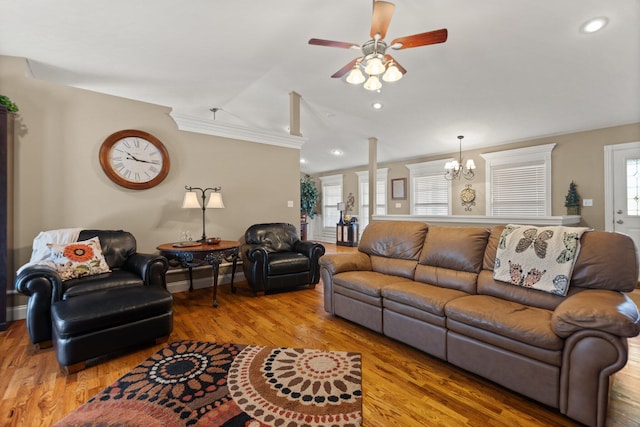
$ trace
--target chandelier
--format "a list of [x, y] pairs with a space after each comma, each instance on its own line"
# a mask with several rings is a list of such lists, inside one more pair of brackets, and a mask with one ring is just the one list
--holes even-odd
[[394, 82], [401, 79], [406, 70], [401, 70], [390, 55], [384, 55], [388, 45], [376, 35], [375, 39], [370, 40], [363, 45], [362, 49], [364, 56], [358, 59], [349, 73], [346, 78], [347, 82], [355, 85], [364, 83], [363, 87], [368, 90], [373, 91], [379, 90], [382, 86], [379, 75], [382, 75], [382, 80], [386, 82]]
[[459, 156], [459, 160], [453, 160], [445, 163], [445, 172], [444, 177], [449, 180], [457, 179], [461, 179], [461, 176], [470, 181], [475, 175], [474, 170], [476, 167], [474, 162], [472, 159], [468, 159], [466, 164], [467, 165], [463, 167], [462, 161], [461, 148], [462, 139], [465, 137], [461, 135], [457, 137], [460, 145]]

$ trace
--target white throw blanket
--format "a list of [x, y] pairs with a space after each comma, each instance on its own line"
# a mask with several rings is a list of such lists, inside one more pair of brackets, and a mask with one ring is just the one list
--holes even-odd
[[559, 295], [566, 295], [568, 290], [574, 265], [580, 249], [580, 239], [583, 233], [590, 229], [586, 227], [566, 227], [560, 226], [540, 227], [508, 224], [501, 235], [496, 255], [496, 260], [494, 270], [494, 279], [519, 286], [532, 288]]
[[51, 251], [48, 245], [51, 244], [65, 244], [75, 242], [78, 240], [80, 232], [84, 228], [68, 228], [66, 229], [62, 229], [46, 231], [42, 231], [34, 238], [32, 246], [32, 254], [29, 262], [20, 267], [17, 271], [18, 275], [25, 267], [36, 265], [47, 265], [53, 267], [55, 266], [51, 261]]

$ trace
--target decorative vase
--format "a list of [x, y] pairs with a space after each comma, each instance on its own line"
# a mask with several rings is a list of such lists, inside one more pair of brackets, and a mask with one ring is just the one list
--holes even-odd
[[580, 213], [580, 211], [579, 206], [570, 206], [568, 207], [567, 208], [567, 215], [579, 215]]

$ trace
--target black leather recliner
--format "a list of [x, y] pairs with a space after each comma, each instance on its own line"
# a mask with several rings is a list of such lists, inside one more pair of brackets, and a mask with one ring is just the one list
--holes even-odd
[[[118, 290], [146, 286], [160, 289], [165, 292], [151, 292], [148, 297], [138, 292], [137, 310], [140, 310], [140, 301], [155, 299], [162, 299], [166, 311], [163, 329], [164, 335], [168, 335], [167, 328], [172, 328], [172, 312], [166, 308], [172, 297], [166, 290], [166, 281], [165, 274], [169, 266], [166, 258], [158, 255], [138, 253], [134, 236], [128, 232], [120, 230], [82, 230], [78, 238], [79, 242], [98, 236], [103, 254], [111, 272], [62, 281], [58, 273], [54, 268], [43, 265], [35, 265], [24, 268], [16, 278], [15, 289], [25, 295], [29, 296], [26, 319], [28, 334], [32, 343], [39, 347], [48, 347], [52, 342], [52, 306], [58, 302], [94, 295], [94, 300], [99, 295], [109, 295], [112, 301]], [[84, 322], [82, 327], [88, 330], [92, 328], [91, 322], [104, 321], [98, 312], [94, 312], [91, 319], [73, 319]], [[101, 304], [105, 312], [112, 308]], [[127, 304], [131, 306], [135, 302], [131, 301]], [[88, 303], [89, 298], [82, 298]], [[123, 292], [121, 300], [125, 298]]]
[[314, 288], [320, 279], [319, 266], [319, 259], [325, 252], [324, 246], [315, 242], [300, 240], [297, 230], [292, 224], [284, 223], [267, 223], [253, 225], [246, 230], [243, 243], [240, 249], [240, 253], [245, 277], [254, 292], [259, 295], [272, 291], [276, 291], [304, 286]]

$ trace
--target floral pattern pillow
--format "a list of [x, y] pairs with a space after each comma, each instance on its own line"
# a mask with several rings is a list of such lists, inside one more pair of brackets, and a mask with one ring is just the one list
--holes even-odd
[[98, 237], [93, 238], [85, 241], [81, 241], [63, 245], [57, 244], [49, 244], [51, 251], [51, 259], [63, 281], [81, 277], [103, 273], [111, 271], [106, 261], [102, 252], [100, 242]]

